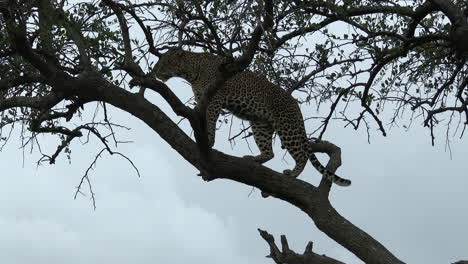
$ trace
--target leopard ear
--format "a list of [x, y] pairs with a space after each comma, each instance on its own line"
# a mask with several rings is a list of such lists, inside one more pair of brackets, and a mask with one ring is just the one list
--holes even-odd
[[183, 51], [185, 50], [180, 49], [176, 51], [176, 56], [181, 57], [183, 56], [185, 52]]
[[182, 48], [176, 47], [172, 47], [168, 49], [167, 53], [171, 53], [177, 56], [178, 57], [182, 57], [184, 54], [184, 50], [180, 49]]

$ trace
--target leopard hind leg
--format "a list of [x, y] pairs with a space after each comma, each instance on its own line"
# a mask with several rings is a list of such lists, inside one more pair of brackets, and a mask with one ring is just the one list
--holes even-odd
[[301, 131], [301, 127], [294, 127], [283, 123], [277, 128], [277, 132], [280, 138], [282, 145], [289, 153], [295, 161], [295, 167], [291, 170], [288, 169], [283, 171], [283, 175], [294, 177], [298, 177], [302, 172], [307, 164], [308, 158], [307, 152], [305, 148], [305, 130]]
[[244, 156], [244, 158], [254, 159], [253, 160], [259, 163], [264, 163], [270, 160], [274, 157], [272, 146], [272, 138], [274, 131], [273, 127], [270, 124], [262, 122], [251, 122], [251, 126], [255, 141], [257, 146], [262, 154], [255, 156], [249, 156], [251, 155]]

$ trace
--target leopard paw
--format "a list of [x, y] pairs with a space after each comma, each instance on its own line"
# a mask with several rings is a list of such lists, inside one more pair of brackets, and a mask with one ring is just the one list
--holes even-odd
[[245, 155], [244, 157], [243, 155], [243, 158], [256, 162], [257, 162], [256, 157], [256, 156], [249, 155]]
[[215, 142], [213, 141], [215, 140], [212, 140], [208, 139], [208, 143], [207, 141], [208, 145], [208, 147], [211, 148], [213, 148]]
[[293, 174], [293, 171], [288, 169], [287, 169], [283, 171], [283, 175], [287, 176], [288, 177], [292, 177], [296, 178], [297, 176]]

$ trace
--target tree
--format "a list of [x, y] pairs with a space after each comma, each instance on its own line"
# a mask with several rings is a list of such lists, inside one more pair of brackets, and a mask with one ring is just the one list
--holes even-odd
[[[468, 6], [465, 1], [266, 1], [96, 1], [91, 3], [43, 0], [36, 1], [4, 0], [0, 2], [0, 93], [1, 129], [21, 124], [26, 129], [22, 132], [28, 144], [39, 144], [38, 135], [49, 134], [60, 137], [61, 143], [53, 154], [44, 154], [40, 162], [54, 163], [59, 155], [70, 151], [69, 146], [72, 141], [87, 134], [98, 138], [103, 144], [103, 151], [119, 155], [110, 145], [116, 124], [110, 122], [106, 111], [108, 104], [129, 113], [146, 123], [186, 160], [200, 171], [204, 180], [227, 179], [253, 186], [293, 205], [305, 212], [323, 232], [367, 263], [403, 263], [376, 240], [340, 215], [329, 202], [330, 183], [324, 180], [317, 187], [297, 179], [290, 179], [272, 170], [244, 159], [227, 155], [207, 146], [203, 111], [217, 87], [233, 75], [248, 68], [264, 75], [290, 92], [300, 93], [297, 100], [304, 104], [331, 102], [330, 112], [323, 118], [316, 144], [331, 157], [328, 169], [334, 171], [341, 165], [340, 148], [322, 139], [331, 120], [340, 120], [356, 129], [363, 125], [368, 128], [376, 126], [385, 137], [387, 128], [379, 115], [390, 107], [396, 107], [390, 125], [399, 123], [404, 113], [409, 113], [409, 121], [419, 120], [430, 129], [433, 143], [436, 139], [434, 130], [445, 124], [442, 129], [459, 131], [458, 127], [468, 122], [467, 56]], [[228, 58], [229, 63], [224, 65], [209, 87], [201, 103], [193, 109], [185, 105], [167, 86], [152, 75], [154, 63], [164, 50], [176, 46], [199, 51], [203, 50]], [[312, 245], [308, 246], [302, 256], [289, 251], [286, 239], [282, 239], [283, 251], [279, 251], [268, 233], [259, 231], [271, 248], [271, 257], [278, 263], [290, 262], [313, 263]], [[145, 98], [149, 92], [156, 92], [166, 100], [177, 115], [188, 120], [194, 132], [195, 142], [156, 105]], [[103, 114], [73, 127], [68, 120], [80, 121], [79, 116], [93, 104], [103, 109]], [[355, 103], [361, 108], [357, 114], [350, 110]], [[319, 259], [319, 264], [335, 260]], [[86, 173], [82, 182], [88, 181]]]

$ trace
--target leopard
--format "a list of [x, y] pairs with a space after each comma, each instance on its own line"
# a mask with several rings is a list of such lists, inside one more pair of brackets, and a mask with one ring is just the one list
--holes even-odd
[[[283, 171], [284, 176], [298, 177], [304, 169], [308, 160], [328, 180], [340, 186], [350, 186], [352, 181], [340, 177], [330, 172], [319, 162], [307, 137], [302, 114], [296, 100], [285, 90], [271, 82], [263, 75], [248, 70], [244, 70], [228, 78], [217, 90], [208, 103], [206, 110], [206, 126], [209, 146], [211, 147], [215, 144], [216, 123], [223, 109], [229, 111], [235, 116], [243, 120], [249, 121], [255, 142], [261, 154], [255, 156], [247, 155], [243, 157], [262, 164], [274, 158], [272, 139], [275, 132], [280, 138], [282, 147], [286, 149], [295, 161], [295, 166], [292, 170], [288, 169]], [[196, 52], [188, 51], [178, 48], [172, 48], [162, 54], [154, 67], [153, 72], [158, 79], [164, 82], [176, 76], [185, 80], [191, 85], [196, 103], [200, 103], [206, 89], [217, 75], [221, 65], [228, 61], [225, 57], [206, 52]]]

